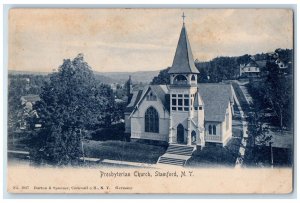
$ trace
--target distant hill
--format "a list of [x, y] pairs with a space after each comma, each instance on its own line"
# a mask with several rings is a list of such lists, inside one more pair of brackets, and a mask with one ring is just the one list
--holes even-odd
[[109, 77], [105, 76], [102, 74], [98, 74], [98, 73], [94, 71], [94, 74], [97, 80], [101, 81], [103, 83], [110, 84], [115, 83], [115, 80]]
[[130, 74], [133, 82], [134, 83], [141, 83], [139, 82], [146, 83], [150, 83], [154, 77], [158, 75], [159, 73], [159, 71], [146, 71], [128, 72], [95, 72], [96, 75], [101, 75], [112, 79], [113, 82], [116, 82], [122, 84], [126, 82], [128, 79]]
[[40, 72], [28, 71], [12, 70], [8, 70], [8, 74], [21, 75], [47, 75], [50, 73], [48, 72]]
[[[130, 74], [133, 81], [133, 83], [141, 83], [139, 82], [146, 83], [150, 83], [154, 77], [158, 75], [160, 71], [147, 71], [127, 72], [102, 72], [94, 71], [94, 73], [97, 79], [104, 83], [111, 84], [111, 83], [115, 83], [124, 84], [128, 79]], [[27, 75], [46, 75], [50, 73], [48, 72], [41, 72], [25, 71], [13, 70], [9, 70], [8, 73], [11, 74], [17, 74], [22, 75], [20, 74]]]

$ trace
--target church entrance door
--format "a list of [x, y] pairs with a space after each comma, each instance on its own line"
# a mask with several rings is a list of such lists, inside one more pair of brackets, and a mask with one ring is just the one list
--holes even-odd
[[177, 143], [181, 144], [184, 143], [184, 128], [182, 124], [179, 124], [177, 127]]

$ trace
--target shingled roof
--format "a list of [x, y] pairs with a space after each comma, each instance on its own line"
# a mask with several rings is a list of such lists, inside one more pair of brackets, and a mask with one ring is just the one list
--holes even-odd
[[170, 110], [170, 106], [169, 101], [170, 103], [169, 96], [169, 87], [166, 85], [149, 85], [144, 88], [144, 89], [132, 92], [134, 93], [130, 102], [127, 106], [125, 110], [125, 112], [131, 112], [133, 111], [135, 106], [145, 97], [147, 92], [149, 89], [152, 90], [161, 101], [163, 104], [165, 109], [168, 111]]
[[[202, 99], [204, 105], [205, 121], [211, 121], [220, 122], [224, 121], [226, 112], [229, 102], [233, 102], [232, 86], [230, 84], [214, 83], [205, 83], [207, 84], [201, 83], [203, 84], [198, 84], [198, 90], [197, 95], [199, 94], [201, 98], [196, 99]], [[129, 104], [126, 109], [126, 112], [132, 112], [137, 103], [142, 100], [149, 88], [153, 91], [162, 102], [166, 110], [170, 111], [169, 89], [169, 85], [152, 85], [144, 87], [144, 90], [140, 90], [134, 93], [130, 103]]]
[[185, 26], [185, 24], [184, 23], [181, 31], [180, 36], [177, 47], [172, 66], [168, 72], [168, 73], [172, 74], [173, 73], [199, 73], [198, 69], [195, 67], [195, 63], [193, 57], [190, 44], [188, 38]]
[[233, 102], [232, 86], [228, 84], [214, 83], [216, 84], [208, 83], [204, 84], [198, 84], [199, 89], [198, 90], [200, 94], [204, 104], [204, 107], [205, 121], [213, 121], [220, 122], [224, 121], [227, 107], [228, 107], [229, 102]]
[[125, 112], [130, 113], [132, 112], [137, 103], [140, 99], [143, 94], [143, 90], [137, 90], [139, 91], [135, 91], [134, 90], [133, 95], [130, 101], [130, 102], [127, 106], [125, 110]]

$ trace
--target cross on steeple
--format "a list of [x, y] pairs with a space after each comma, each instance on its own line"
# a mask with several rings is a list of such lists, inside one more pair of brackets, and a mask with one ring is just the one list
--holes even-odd
[[185, 23], [184, 20], [184, 18], [187, 16], [184, 15], [184, 11], [182, 16], [183, 20], [183, 25]]

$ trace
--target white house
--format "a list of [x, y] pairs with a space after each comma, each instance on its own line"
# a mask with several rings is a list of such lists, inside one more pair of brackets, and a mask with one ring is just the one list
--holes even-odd
[[240, 76], [251, 77], [256, 77], [260, 76], [261, 70], [259, 65], [253, 60], [252, 60], [247, 64], [240, 64]]
[[170, 84], [166, 85], [149, 85], [140, 91], [131, 92], [130, 100], [125, 113], [125, 133], [129, 133], [132, 139], [141, 139], [163, 141], [174, 144], [198, 146], [203, 147], [209, 143], [217, 143], [223, 146], [229, 141], [232, 136], [232, 125], [233, 101], [232, 86], [229, 84], [216, 83], [198, 84], [197, 79], [198, 70], [195, 66], [191, 48], [184, 22], [183, 24], [172, 66], [169, 71]]
[[288, 65], [287, 64], [282, 61], [284, 60], [282, 60], [278, 58], [279, 59], [276, 59], [275, 63], [277, 64], [280, 69], [287, 69], [288, 67]]

